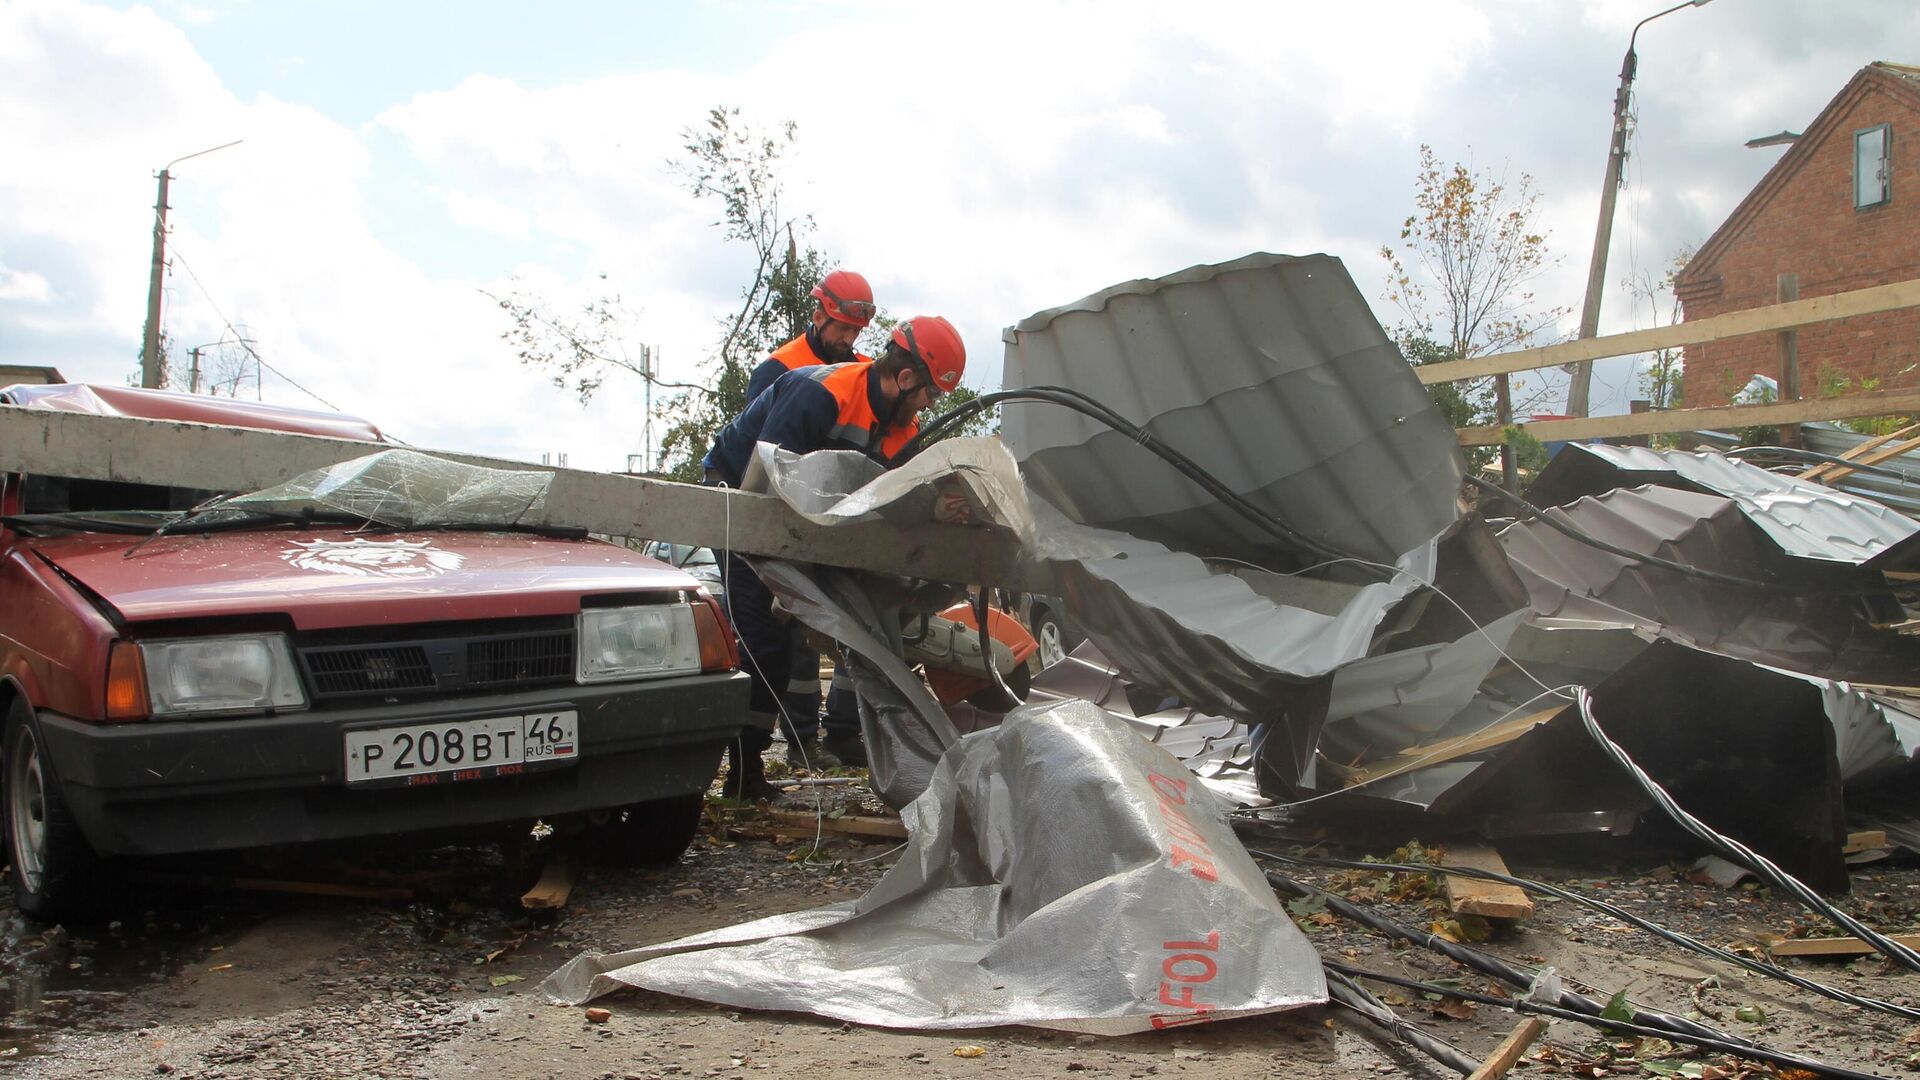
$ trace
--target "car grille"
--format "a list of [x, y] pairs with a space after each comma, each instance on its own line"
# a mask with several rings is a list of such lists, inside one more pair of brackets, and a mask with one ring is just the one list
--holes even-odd
[[345, 698], [433, 693], [444, 694], [486, 689], [514, 689], [571, 681], [574, 675], [574, 631], [571, 626], [560, 629], [445, 637], [362, 645], [305, 644], [297, 650], [316, 703]]

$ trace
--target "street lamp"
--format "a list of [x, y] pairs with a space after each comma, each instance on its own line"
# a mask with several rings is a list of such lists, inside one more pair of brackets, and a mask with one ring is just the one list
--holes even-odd
[[[1612, 130], [1598, 223], [1582, 310], [1579, 338], [1596, 337], [1616, 198], [1627, 152], [1629, 99], [1637, 63], [1634, 42], [1641, 27], [1654, 20], [1685, 8], [1703, 6], [1710, 0], [1687, 0], [1641, 20], [1634, 26], [1624, 58], [1614, 105]], [[1567, 413], [1574, 416], [1588, 416], [1593, 361], [1582, 361], [1576, 365], [1569, 390]]]
[[150, 284], [142, 353], [142, 386], [151, 388], [160, 386], [159, 338], [161, 327], [161, 295], [165, 263], [164, 250], [168, 191], [171, 167], [185, 160], [239, 144], [243, 139], [230, 142], [172, 160], [158, 173], [158, 194], [153, 232]]

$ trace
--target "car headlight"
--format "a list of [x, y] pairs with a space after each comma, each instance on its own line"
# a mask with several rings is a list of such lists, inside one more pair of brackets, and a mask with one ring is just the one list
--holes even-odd
[[699, 639], [692, 609], [683, 603], [582, 610], [578, 623], [578, 682], [586, 683], [700, 672], [702, 668]]
[[285, 634], [277, 633], [140, 641], [153, 716], [253, 712], [304, 708], [307, 702], [299, 682]]

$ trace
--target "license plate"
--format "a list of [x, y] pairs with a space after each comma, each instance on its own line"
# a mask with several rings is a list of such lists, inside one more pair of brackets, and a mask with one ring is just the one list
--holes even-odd
[[544, 767], [571, 764], [579, 757], [578, 718], [574, 710], [505, 717], [439, 722], [345, 732], [346, 778], [348, 784], [417, 785], [442, 783], [509, 775]]

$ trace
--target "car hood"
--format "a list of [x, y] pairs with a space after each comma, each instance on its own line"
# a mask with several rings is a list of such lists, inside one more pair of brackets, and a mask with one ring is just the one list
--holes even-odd
[[694, 578], [661, 562], [608, 543], [515, 532], [418, 531], [355, 536], [346, 529], [260, 529], [160, 537], [141, 545], [139, 536], [72, 535], [27, 541], [41, 557], [105, 601], [128, 622], [284, 613], [301, 630], [386, 624], [569, 614], [579, 611], [582, 596], [697, 588]]

